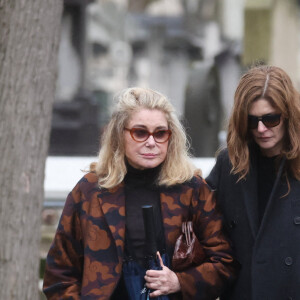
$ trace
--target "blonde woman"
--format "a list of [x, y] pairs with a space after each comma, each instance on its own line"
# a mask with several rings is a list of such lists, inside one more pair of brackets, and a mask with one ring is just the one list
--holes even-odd
[[[167, 98], [161, 94], [150, 89], [138, 88], [130, 88], [118, 94], [115, 110], [102, 138], [98, 161], [91, 165], [91, 170], [78, 183], [68, 197], [62, 215], [54, 240], [49, 252], [44, 280], [44, 292], [48, 299], [139, 299], [140, 295], [132, 296], [133, 292], [128, 283], [129, 277], [127, 270], [129, 264], [135, 266], [135, 283], [142, 281], [151, 291], [150, 297], [168, 295], [173, 299], [215, 299], [233, 278], [234, 270], [230, 246], [223, 234], [221, 216], [216, 210], [214, 197], [206, 183], [197, 173], [190, 161], [185, 132], [176, 115], [173, 107]], [[176, 239], [180, 234], [182, 219], [187, 215], [190, 203], [194, 209], [194, 229], [206, 252], [207, 260], [202, 264], [180, 273], [174, 273], [166, 258], [172, 256]], [[150, 205], [154, 208], [156, 238], [160, 257], [165, 257], [164, 261], [161, 259], [162, 270], [147, 270], [145, 259], [146, 243], [141, 206]]]
[[220, 152], [215, 166], [207, 179], [210, 186], [217, 190], [217, 201], [223, 212], [226, 226], [230, 236], [238, 259], [241, 264], [241, 268], [237, 282], [221, 299], [244, 300], [270, 299], [274, 300], [291, 299], [300, 299], [300, 175], [300, 96], [293, 86], [290, 78], [283, 69], [273, 66], [257, 66], [246, 72], [241, 78], [235, 93], [234, 105], [228, 127], [227, 149]]

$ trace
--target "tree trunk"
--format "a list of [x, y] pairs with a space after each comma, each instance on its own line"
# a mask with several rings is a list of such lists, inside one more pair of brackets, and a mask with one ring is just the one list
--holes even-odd
[[38, 282], [40, 231], [40, 218], [43, 201], [44, 168], [48, 149], [52, 109], [55, 91], [57, 56], [57, 51], [60, 35], [60, 24], [63, 0], [0, 0], [0, 151], [1, 155], [0, 160], [0, 299], [15, 300], [38, 299]]

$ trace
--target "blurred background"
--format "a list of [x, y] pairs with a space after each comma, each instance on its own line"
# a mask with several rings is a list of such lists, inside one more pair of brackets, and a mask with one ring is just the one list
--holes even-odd
[[53, 110], [52, 128], [49, 155], [97, 155], [100, 134], [110, 115], [112, 98], [115, 93], [130, 86], [141, 86], [156, 89], [170, 98], [184, 123], [191, 138], [193, 155], [197, 157], [211, 157], [226, 137], [223, 130], [230, 112], [234, 91], [240, 76], [244, 69], [256, 62], [274, 64], [283, 67], [299, 87], [299, 2], [292, 0], [249, 0], [84, 0], [64, 0], [64, 7], [59, 54], [56, 100]]
[[232, 105], [234, 92], [241, 74], [250, 66], [257, 62], [277, 65], [283, 68], [291, 77], [299, 91], [300, 80], [299, 1], [293, 0], [87, 0], [64, 0], [59, 54], [56, 98], [53, 109], [49, 154], [46, 164], [45, 197], [43, 214], [41, 253], [41, 278], [43, 273], [44, 259], [49, 248], [67, 194], [82, 175], [80, 169], [86, 169], [95, 158], [98, 152], [101, 133], [109, 118], [115, 93], [130, 86], [150, 87], [167, 95], [174, 105], [188, 133], [195, 162], [202, 170], [205, 177], [213, 164], [216, 150], [226, 143], [226, 124]]

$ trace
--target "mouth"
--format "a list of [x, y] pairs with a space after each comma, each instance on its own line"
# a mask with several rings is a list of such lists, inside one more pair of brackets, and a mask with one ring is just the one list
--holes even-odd
[[157, 156], [157, 154], [149, 153], [145, 153], [141, 155], [144, 157], [149, 158], [153, 158]]
[[271, 139], [271, 137], [257, 137], [257, 139], [263, 141], [267, 141]]

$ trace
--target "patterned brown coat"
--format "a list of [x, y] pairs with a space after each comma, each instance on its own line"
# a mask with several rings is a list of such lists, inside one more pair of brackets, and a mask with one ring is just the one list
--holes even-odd
[[[111, 190], [98, 188], [96, 174], [88, 173], [77, 184], [68, 197], [60, 220], [54, 240], [48, 254], [44, 282], [44, 292], [48, 299], [109, 299], [113, 292], [121, 275], [124, 245], [125, 229], [125, 206], [124, 183]], [[203, 179], [199, 177], [195, 177], [189, 182], [171, 187], [162, 187], [160, 192], [161, 206], [167, 249], [173, 251], [175, 242], [180, 233], [182, 217], [188, 213], [188, 207], [191, 202], [196, 211], [195, 218], [197, 233], [207, 254], [207, 261], [199, 266], [177, 274], [181, 287], [182, 292], [174, 295], [173, 299], [215, 299], [229, 282], [235, 278], [235, 264], [229, 244], [222, 232], [222, 219], [215, 206], [215, 197]]]

